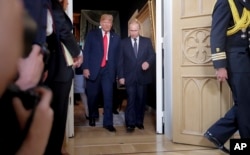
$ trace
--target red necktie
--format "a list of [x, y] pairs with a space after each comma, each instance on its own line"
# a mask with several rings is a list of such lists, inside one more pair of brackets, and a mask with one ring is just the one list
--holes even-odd
[[107, 49], [108, 42], [107, 41], [107, 32], [105, 32], [103, 39], [103, 46], [104, 50], [103, 59], [102, 60], [101, 67], [105, 67], [106, 63]]

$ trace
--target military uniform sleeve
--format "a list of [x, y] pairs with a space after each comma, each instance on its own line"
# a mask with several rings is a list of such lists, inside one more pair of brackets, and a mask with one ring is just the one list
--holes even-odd
[[212, 16], [211, 36], [210, 40], [211, 44], [212, 61], [213, 61], [214, 68], [226, 68], [227, 66], [226, 48], [227, 32], [230, 22], [232, 18], [231, 12], [229, 4], [227, 0], [218, 0], [215, 5]]

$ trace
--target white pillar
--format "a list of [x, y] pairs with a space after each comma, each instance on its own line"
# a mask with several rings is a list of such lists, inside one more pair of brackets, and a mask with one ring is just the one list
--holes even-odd
[[[74, 92], [73, 81], [72, 83], [71, 90], [69, 96], [68, 111], [66, 127], [66, 142], [67, 142], [69, 137], [73, 137], [74, 135]], [[68, 6], [66, 10], [66, 12], [70, 18], [73, 24], [73, 0], [68, 0]]]
[[156, 121], [156, 133], [161, 134], [163, 133], [164, 122], [163, 117], [163, 111], [164, 113], [163, 105], [164, 101], [163, 100], [163, 75], [162, 71], [163, 66], [162, 57], [163, 57], [162, 52], [162, 40], [163, 42], [162, 35], [162, 0], [156, 0], [156, 8], [158, 8], [154, 11], [156, 11], [156, 40], [155, 44], [156, 54], [156, 93], [157, 91], [156, 98], [156, 108], [157, 112]]
[[164, 31], [163, 38], [164, 60], [163, 64], [164, 64], [164, 103], [165, 110], [164, 112], [165, 124], [165, 135], [166, 135], [168, 139], [172, 139], [173, 135], [172, 127], [173, 125], [172, 119], [173, 117], [172, 107], [173, 101], [173, 89], [172, 85], [173, 81], [172, 76], [173, 78], [173, 66], [172, 61], [173, 55], [172, 48], [173, 50], [172, 44], [173, 46], [172, 39], [172, 28], [173, 30], [172, 24], [173, 12], [172, 14], [173, 9], [172, 5], [174, 0], [163, 0], [163, 21]]

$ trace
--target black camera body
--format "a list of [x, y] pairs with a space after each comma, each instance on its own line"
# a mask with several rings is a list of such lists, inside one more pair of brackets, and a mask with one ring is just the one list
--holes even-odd
[[[8, 151], [8, 154], [16, 154], [17, 150], [19, 149], [28, 133], [30, 127], [32, 123], [37, 105], [38, 104], [40, 100], [40, 96], [34, 91], [32, 89], [27, 91], [22, 91], [14, 84], [10, 84], [0, 98], [0, 108], [2, 111], [0, 114], [0, 119], [1, 125], [0, 132], [3, 133], [0, 140], [0, 144], [4, 150]], [[22, 128], [21, 129], [19, 120], [16, 109], [15, 108], [12, 103], [13, 103], [13, 98], [16, 97], [20, 98], [25, 109], [30, 110], [31, 112], [27, 120], [26, 121], [24, 128]]]
[[27, 109], [34, 109], [40, 100], [40, 97], [38, 93], [37, 93], [32, 89], [31, 89], [24, 91], [20, 90], [19, 87], [14, 84], [10, 84], [7, 88], [5, 92], [2, 96], [1, 98], [10, 105], [12, 103], [12, 99], [15, 97], [19, 98], [22, 102], [23, 106]]

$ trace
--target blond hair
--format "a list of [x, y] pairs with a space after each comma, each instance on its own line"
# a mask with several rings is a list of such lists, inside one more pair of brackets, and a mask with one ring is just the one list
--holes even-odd
[[101, 16], [100, 21], [106, 20], [110, 20], [108, 21], [113, 22], [113, 16], [110, 14], [104, 14], [102, 15]]

